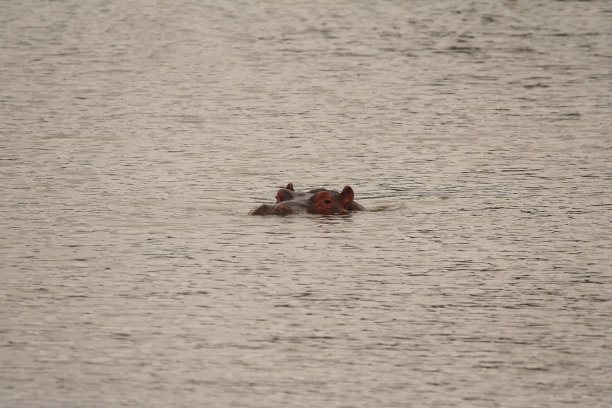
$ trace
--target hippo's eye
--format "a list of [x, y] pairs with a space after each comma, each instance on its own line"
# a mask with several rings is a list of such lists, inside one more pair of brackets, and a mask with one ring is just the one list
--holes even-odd
[[323, 201], [325, 202], [324, 203], [328, 205], [331, 204], [331, 200], [327, 199]]

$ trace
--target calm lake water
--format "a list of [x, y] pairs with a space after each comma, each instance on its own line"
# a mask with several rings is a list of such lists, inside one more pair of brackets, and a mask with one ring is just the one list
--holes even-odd
[[[0, 407], [611, 407], [612, 401], [612, 3], [608, 1], [194, 1], [0, 1], [0, 213]], [[292, 181], [297, 189], [354, 187], [357, 201], [372, 211], [344, 216], [248, 217], [253, 206], [273, 202], [276, 190]]]

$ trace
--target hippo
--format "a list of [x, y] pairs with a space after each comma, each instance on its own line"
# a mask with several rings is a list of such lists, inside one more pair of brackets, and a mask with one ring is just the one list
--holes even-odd
[[[328, 190], [323, 188], [313, 189], [307, 192], [296, 192], [294, 189], [293, 183], [288, 183], [286, 188], [279, 190], [276, 196], [277, 203], [284, 201], [288, 201], [293, 200], [298, 197], [302, 197], [323, 191], [327, 191], [331, 193], [337, 201], [341, 201], [341, 193], [335, 190]], [[346, 206], [347, 211], [367, 211], [364, 207], [352, 199]], [[351, 186], [345, 186], [345, 190], [347, 188]]]
[[284, 215], [300, 213], [321, 214], [327, 215], [336, 214], [346, 214], [351, 211], [364, 211], [365, 208], [353, 200], [354, 196], [354, 191], [349, 185], [345, 186], [341, 192], [334, 190], [329, 190], [322, 188], [314, 189], [307, 192], [296, 192], [293, 187], [293, 183], [289, 183], [286, 188], [280, 189], [276, 195], [276, 204], [270, 205], [265, 204], [254, 209], [248, 214], [253, 215]]

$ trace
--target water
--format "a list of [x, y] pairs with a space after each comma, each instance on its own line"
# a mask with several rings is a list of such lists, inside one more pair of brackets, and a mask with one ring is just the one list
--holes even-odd
[[[612, 405], [611, 311], [612, 105], [612, 5], [605, 1], [284, 2], [192, 1], [66, 1], [7, 1], [0, 3], [0, 156], [1, 174], [0, 405], [4, 407], [271, 407], [543, 407]], [[297, 189], [354, 187], [356, 200], [372, 211], [348, 216], [248, 217], [246, 212], [262, 203], [273, 203], [276, 190], [292, 181]]]

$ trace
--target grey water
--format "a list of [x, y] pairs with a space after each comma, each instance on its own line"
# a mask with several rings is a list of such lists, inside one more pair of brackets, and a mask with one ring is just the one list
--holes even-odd
[[[0, 407], [610, 407], [612, 400], [612, 5], [609, 1], [281, 1], [7, 0], [0, 3]], [[273, 202], [277, 190], [291, 181], [297, 189], [353, 187], [356, 200], [371, 211], [343, 216], [247, 216], [254, 206]]]

